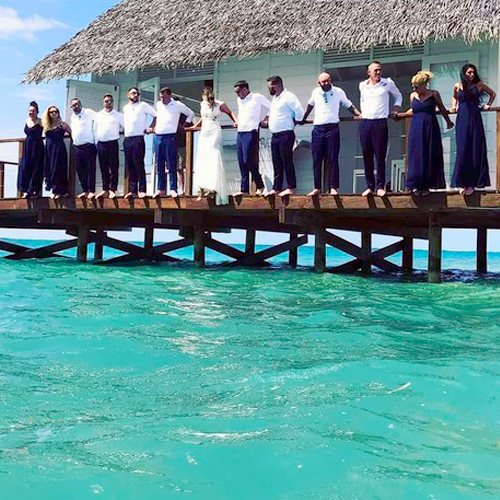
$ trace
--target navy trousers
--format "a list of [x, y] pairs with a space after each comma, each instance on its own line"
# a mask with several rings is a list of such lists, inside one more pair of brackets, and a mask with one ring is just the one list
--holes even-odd
[[75, 160], [76, 168], [83, 192], [95, 192], [96, 155], [96, 145], [89, 143], [81, 145], [74, 145]]
[[264, 184], [262, 178], [259, 172], [259, 133], [257, 129], [249, 132], [238, 132], [237, 137], [237, 153], [241, 176], [241, 191], [245, 193], [249, 193], [249, 173], [251, 173], [254, 181], [258, 189], [264, 189]]
[[[388, 132], [387, 119], [362, 119], [359, 128], [364, 164], [365, 176], [367, 187], [374, 191], [376, 189], [385, 189], [385, 175], [386, 159], [388, 140]], [[376, 184], [374, 173], [374, 156], [376, 160], [377, 174]]]
[[170, 184], [170, 190], [177, 190], [177, 133], [171, 134], [155, 135], [154, 140], [154, 148], [156, 160], [158, 177], [158, 190], [165, 191], [166, 189], [166, 168], [168, 169]]
[[295, 139], [295, 135], [293, 130], [283, 131], [272, 135], [271, 146], [272, 157], [274, 172], [274, 180], [273, 189], [280, 192], [283, 188], [284, 175], [285, 177], [286, 175], [287, 187], [291, 189], [296, 189], [296, 179], [293, 161], [293, 147]]
[[[311, 143], [313, 162], [314, 188], [322, 190], [322, 167], [325, 163], [325, 172], [328, 172], [327, 177], [328, 189], [334, 188], [339, 189], [339, 166], [340, 134], [338, 124], [331, 124], [314, 126], [312, 133], [312, 145]], [[327, 160], [327, 165], [324, 161]]]
[[102, 178], [103, 190], [107, 191], [111, 190], [116, 192], [118, 187], [119, 165], [119, 144], [117, 139], [112, 141], [98, 142], [97, 149], [101, 173]]
[[132, 194], [137, 194], [137, 192], [146, 192], [146, 178], [144, 161], [145, 153], [145, 145], [144, 136], [133, 136], [131, 137], [126, 137], [124, 141], [125, 164], [129, 177], [129, 189]]

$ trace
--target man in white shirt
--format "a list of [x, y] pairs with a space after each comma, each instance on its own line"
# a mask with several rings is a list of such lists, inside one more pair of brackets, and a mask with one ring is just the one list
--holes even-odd
[[[268, 196], [273, 196], [277, 194], [282, 197], [294, 194], [296, 187], [296, 179], [293, 161], [293, 147], [295, 140], [294, 128], [295, 124], [303, 120], [304, 110], [300, 102], [296, 96], [288, 90], [284, 89], [283, 82], [280, 76], [275, 75], [268, 78], [267, 83], [270, 95], [273, 96], [269, 116], [267, 123], [272, 134], [271, 145], [271, 149], [274, 172], [274, 181], [272, 190], [268, 192]], [[282, 191], [284, 176], [286, 176], [287, 188]]]
[[70, 106], [72, 110], [71, 119], [71, 132], [75, 157], [76, 168], [83, 192], [79, 194], [77, 198], [84, 198], [93, 199], [95, 194], [96, 151], [94, 133], [94, 124], [95, 112], [90, 109], [83, 109], [80, 99], [75, 98], [70, 101]]
[[322, 167], [326, 159], [328, 159], [329, 170], [327, 182], [330, 195], [338, 195], [339, 183], [339, 153], [340, 149], [339, 114], [341, 104], [358, 117], [360, 113], [347, 97], [346, 93], [341, 89], [332, 85], [330, 73], [323, 72], [318, 77], [318, 87], [314, 89], [306, 109], [302, 123], [303, 125], [314, 108], [315, 113], [311, 147], [313, 160], [314, 189], [307, 196], [316, 196], [321, 193], [322, 179]]
[[[155, 109], [151, 106], [144, 102], [139, 101], [140, 93], [137, 87], [131, 87], [128, 92], [129, 103], [123, 107], [124, 125], [124, 148], [126, 169], [129, 175], [129, 191], [124, 198], [132, 198], [138, 194], [139, 198], [146, 198], [146, 177], [144, 161], [145, 153], [145, 148], [144, 133], [151, 133], [154, 126], [154, 119], [157, 114]], [[147, 125], [147, 117], [153, 117], [153, 121], [149, 127]]]
[[120, 132], [124, 127], [123, 115], [114, 109], [114, 97], [110, 94], [103, 95], [103, 109], [96, 114], [94, 124], [94, 131], [97, 142], [97, 150], [102, 177], [103, 191], [97, 195], [97, 198], [102, 198], [107, 196], [115, 199], [118, 186], [119, 164], [119, 136]]
[[248, 82], [241, 80], [235, 83], [234, 90], [237, 96], [238, 112], [237, 154], [241, 175], [241, 190], [234, 196], [239, 196], [249, 193], [249, 173], [251, 173], [257, 189], [256, 194], [259, 195], [263, 194], [264, 188], [264, 184], [261, 176], [259, 172], [259, 126], [263, 114], [267, 115], [270, 108], [270, 102], [261, 94], [250, 91]]
[[156, 105], [156, 110], [157, 114], [155, 126], [154, 149], [156, 159], [158, 178], [158, 183], [157, 190], [153, 197], [156, 198], [166, 194], [166, 168], [167, 166], [170, 183], [170, 195], [174, 198], [178, 197], [177, 190], [177, 164], [178, 160], [177, 141], [177, 133], [180, 116], [182, 115], [186, 116], [187, 127], [192, 124], [195, 114], [193, 111], [180, 101], [173, 100], [171, 96], [171, 89], [168, 87], [163, 87], [160, 91], [160, 99]]
[[[395, 84], [390, 78], [381, 78], [382, 67], [379, 61], [374, 61], [368, 65], [368, 79], [359, 83], [360, 96], [361, 120], [359, 129], [362, 148], [367, 189], [363, 192], [363, 196], [368, 196], [376, 190], [377, 196], [385, 196], [385, 163], [388, 141], [388, 134], [387, 119], [391, 114], [394, 118], [402, 105], [402, 96]], [[377, 178], [375, 183], [374, 168], [374, 155], [377, 163]], [[392, 96], [394, 103], [390, 112], [390, 101]]]

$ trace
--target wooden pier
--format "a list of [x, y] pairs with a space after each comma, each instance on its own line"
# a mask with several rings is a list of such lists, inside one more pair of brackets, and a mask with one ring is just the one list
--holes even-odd
[[[114, 262], [135, 260], [176, 261], [169, 253], [188, 246], [194, 246], [194, 266], [205, 266], [205, 249], [209, 248], [232, 259], [232, 265], [263, 266], [269, 258], [288, 252], [290, 267], [297, 266], [297, 249], [309, 241], [309, 236], [314, 236], [314, 270], [318, 272], [369, 273], [373, 267], [389, 273], [411, 273], [413, 269], [413, 243], [415, 238], [429, 240], [428, 281], [435, 283], [441, 280], [441, 243], [443, 228], [477, 229], [477, 272], [487, 272], [487, 229], [500, 229], [500, 193], [478, 192], [468, 197], [436, 191], [424, 197], [407, 194], [390, 194], [383, 198], [354, 195], [309, 197], [301, 196], [268, 199], [252, 196], [231, 199], [228, 206], [216, 206], [209, 200], [196, 201], [195, 197], [126, 200], [122, 198], [89, 201], [71, 198], [55, 200], [46, 198], [28, 199], [0, 199], [0, 227], [23, 229], [61, 229], [74, 238], [34, 249], [0, 240], [0, 250], [7, 252], [6, 259], [50, 258], [65, 250], [76, 247], [78, 260], [84, 262], [89, 258], [89, 244], [94, 243], [94, 260], [103, 260], [103, 246], [117, 249], [125, 254], [110, 260]], [[258, 230], [286, 234], [288, 241], [256, 252], [255, 240]], [[246, 230], [245, 251], [216, 240], [214, 233], [229, 232], [233, 229]], [[109, 231], [126, 230], [144, 227], [145, 238], [142, 246], [119, 240], [108, 235]], [[352, 257], [346, 264], [327, 268], [326, 251], [327, 244]], [[179, 240], [155, 245], [155, 229], [171, 229], [179, 231]], [[396, 236], [398, 241], [380, 249], [372, 249], [372, 237], [376, 234]], [[335, 230], [355, 231], [361, 233], [361, 246], [356, 245], [335, 234]], [[398, 265], [386, 259], [398, 253], [402, 256]]]

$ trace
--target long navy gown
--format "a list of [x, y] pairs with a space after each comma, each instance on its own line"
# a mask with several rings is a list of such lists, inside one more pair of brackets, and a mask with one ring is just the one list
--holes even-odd
[[460, 187], [464, 188], [471, 187], [483, 187], [490, 186], [490, 181], [485, 133], [479, 107], [481, 94], [479, 90], [474, 86], [466, 92], [459, 90], [457, 94], [457, 98], [459, 103], [455, 128], [456, 132], [457, 154], [451, 185], [454, 187]]
[[24, 130], [26, 137], [23, 148], [23, 152], [21, 161], [19, 165], [18, 178], [18, 191], [31, 195], [40, 194], [42, 190], [43, 177], [44, 171], [44, 147], [42, 137], [43, 127], [38, 123], [31, 127], [25, 126]]
[[64, 141], [64, 130], [61, 126], [52, 130], [46, 131], [46, 162], [45, 166], [46, 186], [47, 190], [52, 190], [53, 194], [58, 195], [66, 195], [68, 192], [68, 160], [66, 148]]
[[411, 121], [408, 140], [408, 163], [407, 188], [414, 190], [425, 190], [445, 187], [443, 151], [440, 128], [436, 116], [436, 107], [437, 103], [433, 95], [422, 102], [415, 98], [411, 103], [413, 114]]

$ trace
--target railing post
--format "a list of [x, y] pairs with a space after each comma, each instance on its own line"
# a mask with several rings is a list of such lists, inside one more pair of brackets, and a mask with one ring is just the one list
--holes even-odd
[[4, 198], [5, 184], [5, 164], [4, 162], [0, 162], [0, 198]]
[[193, 194], [193, 179], [194, 151], [193, 152], [194, 144], [194, 132], [187, 130], [186, 133], [185, 160], [185, 195], [189, 196]]
[[497, 110], [496, 113], [496, 185], [495, 187], [496, 191], [500, 191], [500, 110]]
[[[25, 140], [23, 139], [18, 142], [18, 175], [15, 177], [18, 178], [20, 165], [21, 165], [21, 161], [24, 153], [24, 148]], [[17, 197], [21, 197], [21, 193], [17, 188], [17, 184], [16, 187], [17, 193]], [[2, 198], [4, 197], [2, 193]]]
[[70, 137], [69, 144], [69, 172], [68, 176], [69, 188], [69, 193], [70, 197], [75, 197], [76, 191], [76, 163], [72, 139]]

